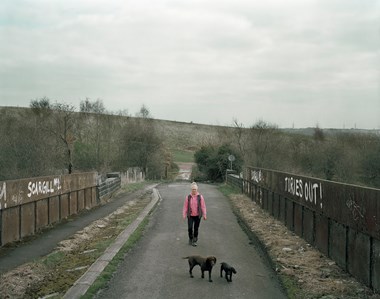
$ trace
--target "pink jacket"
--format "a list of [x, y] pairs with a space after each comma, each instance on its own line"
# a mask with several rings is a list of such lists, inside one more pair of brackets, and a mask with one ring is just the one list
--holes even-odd
[[[190, 215], [193, 216], [199, 216], [198, 209], [198, 199], [197, 197], [199, 193], [197, 192], [196, 196], [191, 194], [190, 205], [190, 211], [191, 211]], [[204, 217], [208, 216], [207, 215], [206, 207], [205, 202], [203, 195], [200, 195], [201, 199], [200, 199], [202, 215]], [[186, 196], [184, 201], [183, 210], [183, 217], [184, 219], [187, 217], [188, 211], [188, 205], [189, 201], [188, 200], [188, 196]]]

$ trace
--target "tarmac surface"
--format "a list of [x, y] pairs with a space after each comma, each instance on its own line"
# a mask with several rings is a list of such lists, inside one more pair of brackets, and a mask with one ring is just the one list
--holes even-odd
[[[287, 298], [274, 271], [251, 243], [247, 236], [240, 227], [227, 199], [213, 185], [199, 184], [199, 191], [204, 195], [207, 207], [207, 220], [202, 219], [199, 232], [198, 247], [188, 246], [187, 221], [182, 219], [182, 208], [185, 197], [190, 191], [190, 182], [177, 182], [169, 184], [152, 185], [130, 194], [119, 193], [108, 203], [83, 214], [70, 221], [58, 225], [30, 241], [15, 248], [1, 249], [0, 262], [0, 273], [8, 271], [24, 263], [49, 254], [59, 242], [68, 238], [94, 221], [106, 216], [127, 202], [135, 199], [150, 189], [154, 190], [152, 202], [139, 216], [118, 238], [105, 254], [93, 264], [95, 271], [88, 270], [66, 294], [64, 298], [79, 298], [125, 242], [144, 217], [149, 217], [149, 223], [142, 237], [132, 249], [128, 252], [111, 279], [108, 288], [101, 291], [95, 298], [211, 298], [245, 298], [276, 299]], [[184, 257], [189, 255], [216, 256], [218, 261], [212, 272], [213, 283], [208, 282], [208, 272], [202, 280], [199, 265], [193, 269], [194, 278], [190, 278], [188, 262]], [[232, 276], [232, 282], [227, 282], [225, 278], [220, 277], [220, 262], [226, 262], [235, 267], [238, 273]]]
[[[188, 245], [187, 221], [182, 219], [182, 207], [186, 196], [190, 191], [190, 184], [177, 182], [169, 184], [162, 184], [157, 187], [161, 200], [150, 217], [149, 225], [141, 239], [125, 257], [110, 281], [108, 288], [101, 291], [95, 298], [205, 298], [245, 298], [276, 299], [287, 298], [275, 274], [264, 259], [259, 254], [239, 225], [227, 199], [213, 185], [199, 184], [199, 191], [204, 195], [207, 208], [207, 220], [202, 220], [200, 225], [198, 247]], [[200, 266], [196, 266], [193, 270], [194, 278], [190, 278], [188, 262], [184, 257], [189, 255], [216, 256], [217, 262], [212, 272], [212, 284], [208, 280], [208, 272], [205, 273], [205, 279], [201, 278]], [[232, 282], [227, 282], [225, 278], [220, 277], [220, 262], [226, 262], [235, 267], [238, 273], [232, 276]]]

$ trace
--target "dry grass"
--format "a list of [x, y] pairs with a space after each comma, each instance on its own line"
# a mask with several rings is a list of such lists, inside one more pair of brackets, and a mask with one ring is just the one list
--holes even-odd
[[146, 206], [151, 200], [151, 193], [146, 193], [140, 198], [129, 202], [105, 218], [99, 219], [75, 234], [69, 239], [60, 242], [55, 251], [47, 256], [36, 261], [22, 265], [13, 270], [3, 274], [0, 278], [0, 298], [42, 298], [48, 295], [53, 295], [48, 298], [62, 298], [63, 295], [73, 284], [96, 260], [119, 234], [123, 230], [128, 226]]
[[244, 195], [231, 195], [230, 198], [234, 208], [250, 229], [259, 239], [273, 262], [275, 269], [280, 276], [290, 298], [346, 298], [380, 298], [380, 295], [374, 293], [336, 265], [336, 263], [319, 252], [304, 240], [293, 233], [281, 222], [272, 217], [263, 210], [254, 202]]

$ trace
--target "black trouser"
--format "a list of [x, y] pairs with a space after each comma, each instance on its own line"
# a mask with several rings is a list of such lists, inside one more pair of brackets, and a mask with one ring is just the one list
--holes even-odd
[[198, 231], [201, 219], [199, 216], [192, 216], [188, 217], [188, 233], [189, 239], [198, 238]]

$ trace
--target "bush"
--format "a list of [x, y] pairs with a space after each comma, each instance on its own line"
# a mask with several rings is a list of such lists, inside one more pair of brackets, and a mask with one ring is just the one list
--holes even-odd
[[224, 144], [218, 147], [211, 145], [206, 146], [202, 146], [200, 150], [195, 153], [195, 161], [197, 164], [200, 173], [196, 173], [199, 179], [203, 178], [207, 180], [218, 182], [225, 180], [225, 175], [230, 163], [228, 159], [230, 155], [235, 155], [235, 160], [233, 163], [233, 168], [236, 172], [240, 173], [242, 168], [243, 162], [240, 156], [236, 151], [232, 149], [231, 145], [227, 144]]

